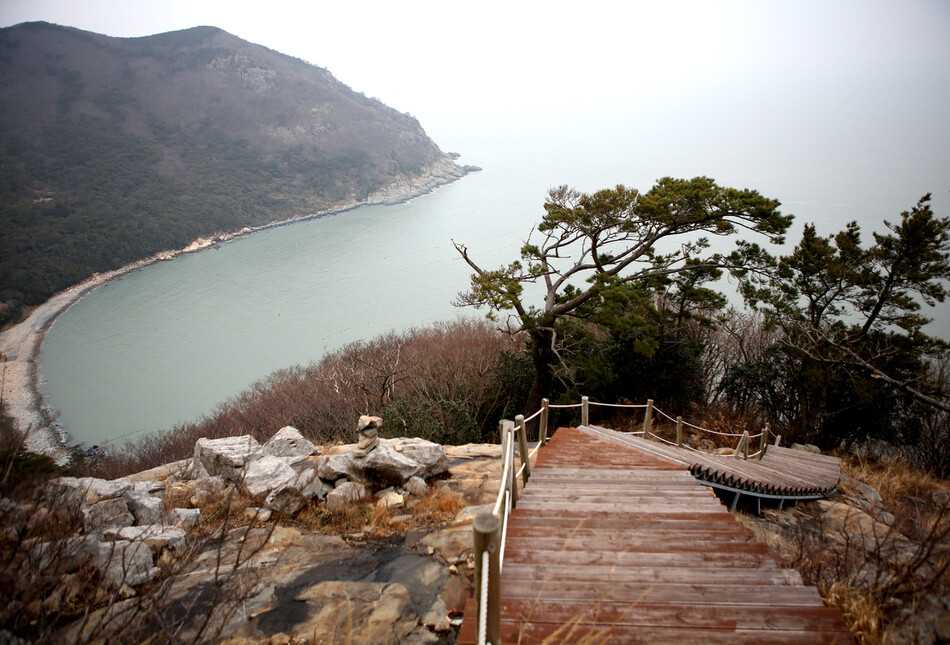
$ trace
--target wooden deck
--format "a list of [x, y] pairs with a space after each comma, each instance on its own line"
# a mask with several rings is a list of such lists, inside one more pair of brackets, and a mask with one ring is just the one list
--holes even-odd
[[731, 500], [730, 510], [734, 510], [736, 502], [743, 496], [754, 498], [758, 509], [762, 499], [778, 500], [779, 507], [785, 502], [824, 498], [836, 491], [840, 476], [840, 458], [770, 445], [762, 459], [743, 460], [728, 456], [714, 455], [677, 447], [596, 426], [586, 426], [584, 430], [612, 442], [630, 446], [665, 460], [684, 465], [699, 480], [725, 494], [722, 498]]
[[[587, 430], [561, 428], [540, 452], [530, 480], [509, 520], [502, 576], [502, 638], [505, 643], [766, 643], [772, 644], [852, 643], [852, 637], [839, 611], [825, 607], [814, 587], [805, 587], [796, 571], [784, 570], [687, 467]], [[458, 643], [475, 644], [475, 602], [469, 601]]]

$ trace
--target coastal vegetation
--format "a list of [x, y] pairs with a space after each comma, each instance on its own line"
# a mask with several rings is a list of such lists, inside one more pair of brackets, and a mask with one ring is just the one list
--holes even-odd
[[[538, 409], [542, 397], [585, 394], [607, 402], [652, 398], [675, 410], [706, 409], [714, 401], [731, 416], [749, 417], [789, 437], [831, 448], [877, 440], [896, 446], [916, 446], [923, 435], [933, 438], [929, 446], [943, 445], [950, 402], [944, 376], [948, 344], [927, 334], [921, 307], [944, 301], [950, 272], [950, 218], [935, 216], [925, 195], [895, 223], [884, 221], [886, 232], [873, 232], [873, 243], [864, 247], [856, 222], [828, 238], [818, 236], [813, 225], [805, 225], [802, 238], [790, 254], [777, 259], [749, 239], [739, 239], [731, 253], [711, 252], [708, 236], [727, 236], [743, 230], [779, 244], [792, 220], [778, 211], [778, 203], [754, 192], [723, 188], [707, 177], [686, 180], [663, 178], [646, 194], [620, 186], [586, 195], [564, 187], [551, 191], [537, 232], [540, 242], [528, 237], [518, 260], [493, 271], [479, 266], [460, 243], [455, 246], [473, 270], [470, 290], [459, 295], [459, 305], [488, 308], [489, 318], [504, 318], [511, 334], [525, 337], [535, 370], [527, 408]], [[725, 271], [734, 278], [752, 314], [738, 314], [714, 287]], [[523, 287], [531, 282], [544, 285], [542, 301], [536, 305]], [[933, 467], [946, 476], [948, 459]]]
[[19, 320], [24, 310], [97, 273], [110, 271], [161, 252], [185, 247], [198, 238], [307, 215], [361, 201], [400, 178], [413, 177], [446, 157], [427, 136], [416, 119], [351, 90], [324, 69], [247, 42], [209, 26], [139, 38], [114, 38], [45, 23], [27, 23], [0, 30], [0, 179], [0, 326]]

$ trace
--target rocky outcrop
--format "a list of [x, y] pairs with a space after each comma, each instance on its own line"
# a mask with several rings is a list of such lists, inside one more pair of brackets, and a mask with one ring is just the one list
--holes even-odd
[[373, 193], [367, 198], [367, 202], [371, 203], [391, 205], [404, 202], [413, 197], [429, 193], [438, 187], [456, 180], [469, 173], [481, 171], [480, 167], [468, 165], [458, 166], [450, 155], [444, 155], [425, 168], [418, 175], [400, 174], [387, 186]]
[[291, 516], [312, 501], [324, 502], [331, 513], [345, 512], [349, 507], [370, 498], [370, 486], [391, 485], [379, 501], [385, 509], [401, 508], [407, 495], [423, 496], [429, 491], [425, 480], [444, 472], [449, 467], [445, 450], [439, 445], [419, 439], [379, 439], [374, 435], [383, 420], [369, 417], [364, 425], [375, 433], [361, 455], [354, 446], [342, 447], [336, 455], [318, 456], [320, 449], [293, 427], [285, 426], [263, 445], [249, 435], [197, 441], [190, 463], [154, 470], [151, 480], [143, 475], [111, 480], [65, 477], [51, 481], [46, 492], [50, 508], [76, 507], [81, 515], [85, 535], [80, 542], [37, 547], [37, 554], [48, 559], [67, 550], [78, 566], [90, 561], [100, 568], [106, 584], [115, 587], [125, 585], [134, 586], [154, 579], [160, 573], [154, 562], [165, 551], [179, 551], [185, 546], [185, 532], [199, 524], [202, 508], [218, 506], [240, 493], [264, 506], [253, 514], [259, 520], [272, 511]]
[[[412, 439], [381, 439], [372, 459], [353, 456], [355, 445], [327, 447], [323, 456], [285, 428], [263, 446], [246, 438], [221, 442], [202, 442], [198, 458], [115, 480], [62, 478], [49, 484], [47, 497], [89, 523], [86, 534], [30, 545], [26, 561], [31, 570], [61, 577], [63, 590], [53, 595], [63, 598], [95, 566], [101, 592], [111, 599], [64, 629], [57, 640], [68, 642], [100, 639], [125, 621], [141, 621], [142, 612], [166, 611], [162, 618], [175, 620], [177, 639], [236, 643], [292, 642], [317, 636], [326, 642], [453, 643], [474, 570], [470, 515], [456, 510], [493, 501], [500, 472], [497, 446], [444, 447]], [[291, 469], [293, 477], [268, 492], [250, 496], [248, 475], [276, 459]], [[392, 459], [418, 474], [383, 488], [367, 481], [381, 479], [369, 466]], [[0, 499], [0, 510], [21, 525], [53, 515], [53, 510]], [[320, 462], [344, 464], [327, 480], [321, 478]], [[286, 521], [306, 505], [311, 511]], [[222, 527], [223, 511], [229, 512], [229, 522]], [[243, 476], [237, 477], [237, 464], [242, 464]], [[155, 604], [159, 589], [161, 608]]]
[[425, 480], [445, 472], [449, 463], [444, 449], [437, 444], [422, 439], [413, 438], [379, 439], [376, 447], [362, 456], [354, 450], [341, 454], [323, 456], [313, 462], [321, 478], [332, 480], [345, 478], [371, 485], [403, 485], [414, 477]]

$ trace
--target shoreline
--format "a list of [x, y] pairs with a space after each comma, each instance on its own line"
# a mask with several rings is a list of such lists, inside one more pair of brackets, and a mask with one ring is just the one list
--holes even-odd
[[457, 165], [452, 157], [446, 155], [416, 177], [399, 177], [388, 186], [368, 196], [365, 201], [342, 204], [316, 213], [280, 220], [230, 233], [220, 233], [197, 239], [183, 249], [161, 252], [109, 272], [94, 274], [82, 282], [58, 293], [34, 309], [26, 319], [0, 333], [0, 353], [5, 359], [0, 365], [0, 398], [19, 430], [25, 434], [24, 448], [28, 451], [49, 456], [62, 466], [67, 462], [75, 445], [69, 436], [56, 422], [55, 415], [49, 410], [38, 382], [38, 360], [44, 336], [53, 323], [74, 304], [97, 288], [113, 280], [156, 263], [199, 251], [264, 230], [339, 214], [364, 206], [379, 205], [393, 205], [406, 202], [432, 192], [439, 187], [451, 183], [480, 168]]

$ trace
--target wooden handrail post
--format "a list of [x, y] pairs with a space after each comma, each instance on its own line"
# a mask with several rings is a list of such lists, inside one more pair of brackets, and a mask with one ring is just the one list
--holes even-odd
[[781, 441], [782, 435], [778, 434], [780, 435], [776, 435], [776, 437], [774, 443], [775, 446], [779, 446]]
[[526, 428], [524, 416], [520, 414], [516, 416], [516, 431], [518, 435], [518, 440], [520, 459], [524, 467], [522, 476], [524, 485], [526, 485], [530, 476], [529, 451], [528, 453], [526, 434]]
[[646, 408], [643, 428], [644, 432], [644, 438], [650, 441], [651, 437], [651, 433], [653, 410], [653, 399], [648, 399]]
[[744, 454], [744, 458], [748, 461], [748, 449], [749, 435], [748, 431], [744, 431], [739, 441], [735, 450], [734, 457], [738, 458], [740, 454]]
[[767, 449], [768, 442], [769, 430], [768, 424], [766, 424], [762, 432], [759, 451], [759, 455], [758, 459], [761, 460], [764, 456]]
[[510, 460], [510, 465], [506, 486], [508, 487], [511, 509], [516, 507], [518, 499], [518, 494], [517, 479], [515, 475], [514, 458], [514, 437], [515, 427], [514, 423], [509, 422], [510, 424], [507, 428], [507, 432], [508, 438], [505, 453], [505, 458]]
[[581, 416], [581, 425], [586, 427], [589, 423], [589, 397], [585, 396], [582, 396], [581, 403], [582, 403]]
[[501, 522], [499, 518], [490, 513], [481, 513], [473, 519], [475, 568], [476, 625], [481, 612], [482, 592], [482, 553], [487, 551], [489, 555], [488, 588], [487, 593], [487, 609], [486, 642], [498, 645], [500, 640], [500, 544]]
[[547, 440], [547, 433], [549, 417], [549, 407], [550, 403], [548, 398], [543, 398], [540, 418], [539, 423], [539, 441], [540, 445], [544, 445]]
[[683, 422], [681, 416], [677, 416], [676, 421], [676, 441], [678, 447], [682, 448], [683, 444]]

